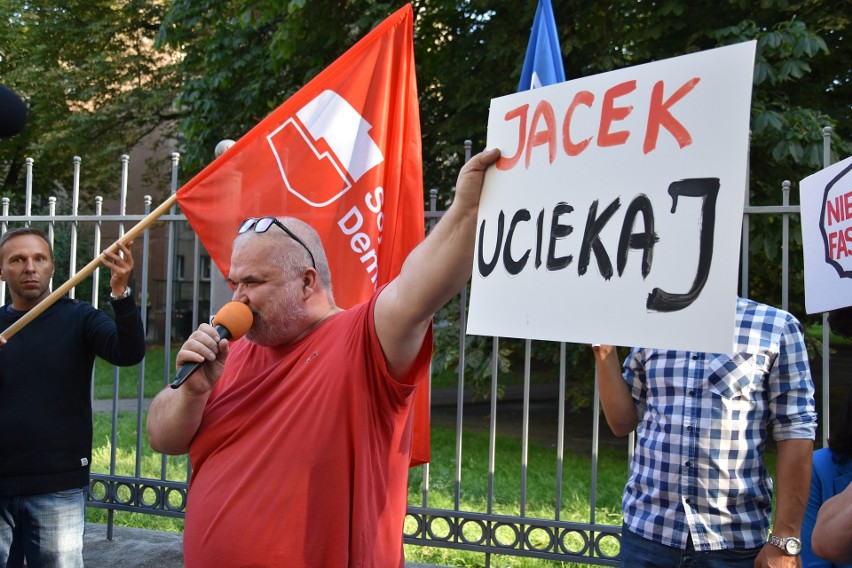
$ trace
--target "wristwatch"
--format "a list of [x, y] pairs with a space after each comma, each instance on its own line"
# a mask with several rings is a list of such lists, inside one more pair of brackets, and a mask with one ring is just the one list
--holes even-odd
[[124, 291], [121, 295], [115, 296], [111, 290], [109, 295], [111, 300], [117, 300], [124, 299], [130, 296], [132, 291], [130, 287], [131, 286], [126, 286]]
[[799, 555], [802, 549], [802, 544], [800, 539], [793, 537], [779, 537], [771, 534], [768, 542], [784, 551], [788, 556], [795, 556]]

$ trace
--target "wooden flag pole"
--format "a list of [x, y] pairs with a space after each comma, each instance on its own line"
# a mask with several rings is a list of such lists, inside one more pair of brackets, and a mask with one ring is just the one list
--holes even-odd
[[[6, 341], [51, 306], [60, 298], [95, 271], [101, 265], [100, 254], [63, 284], [0, 334]], [[175, 193], [128, 231], [118, 241], [124, 243], [132, 241], [138, 236], [176, 203], [177, 198]], [[107, 250], [118, 251], [117, 243], [113, 243]]]

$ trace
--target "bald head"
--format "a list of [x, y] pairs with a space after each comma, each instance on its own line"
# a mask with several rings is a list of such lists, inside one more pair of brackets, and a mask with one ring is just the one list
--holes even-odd
[[[253, 314], [253, 325], [245, 337], [250, 341], [267, 346], [287, 344], [302, 337], [320, 322], [337, 311], [332, 294], [327, 260], [318, 236], [308, 225], [286, 217], [273, 224], [268, 217], [257, 221], [235, 239], [231, 259], [231, 265], [228, 280], [235, 289], [233, 299], [248, 305]], [[253, 230], [259, 225], [261, 232]], [[286, 223], [283, 227], [277, 223]]]
[[[326, 290], [331, 299], [332, 290], [331, 275], [326, 255], [319, 235], [310, 225], [298, 219], [290, 217], [278, 217], [277, 221], [285, 227], [286, 231], [274, 223], [261, 233], [250, 230], [240, 234], [234, 242], [234, 249], [248, 245], [252, 239], [273, 239], [277, 245], [273, 247], [267, 261], [289, 272], [300, 273], [313, 266], [316, 270], [318, 283], [322, 289]], [[285, 231], [295, 234], [295, 239]]]

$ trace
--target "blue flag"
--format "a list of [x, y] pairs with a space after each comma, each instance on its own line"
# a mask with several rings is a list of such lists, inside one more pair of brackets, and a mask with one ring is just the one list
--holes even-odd
[[518, 88], [519, 92], [566, 81], [560, 48], [554, 16], [550, 0], [539, 0], [526, 53]]

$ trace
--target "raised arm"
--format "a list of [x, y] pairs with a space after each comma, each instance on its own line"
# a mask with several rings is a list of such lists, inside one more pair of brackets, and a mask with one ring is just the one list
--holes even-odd
[[150, 407], [146, 424], [150, 445], [156, 451], [166, 454], [174, 455], [187, 453], [191, 442], [201, 423], [203, 411], [210, 394], [223, 369], [228, 350], [228, 340], [219, 340], [219, 335], [213, 327], [203, 323], [184, 343], [176, 358], [176, 367], [180, 368], [184, 363], [205, 362], [178, 390], [168, 386], [155, 397]]
[[130, 241], [126, 243], [116, 242], [118, 252], [104, 251], [100, 258], [102, 265], [109, 268], [111, 273], [110, 282], [112, 308], [115, 315], [114, 322], [97, 323], [91, 329], [96, 352], [100, 357], [112, 364], [123, 366], [135, 365], [144, 359], [146, 349], [145, 340], [145, 332], [140, 313], [135, 301], [128, 288], [128, 283], [134, 267]]
[[485, 172], [499, 157], [499, 150], [490, 150], [475, 155], [463, 166], [459, 174], [453, 203], [431, 233], [408, 256], [398, 277], [388, 284], [376, 301], [375, 312], [376, 330], [391, 372], [397, 378], [404, 376], [414, 361], [434, 313], [456, 295], [471, 276], [479, 201]]

